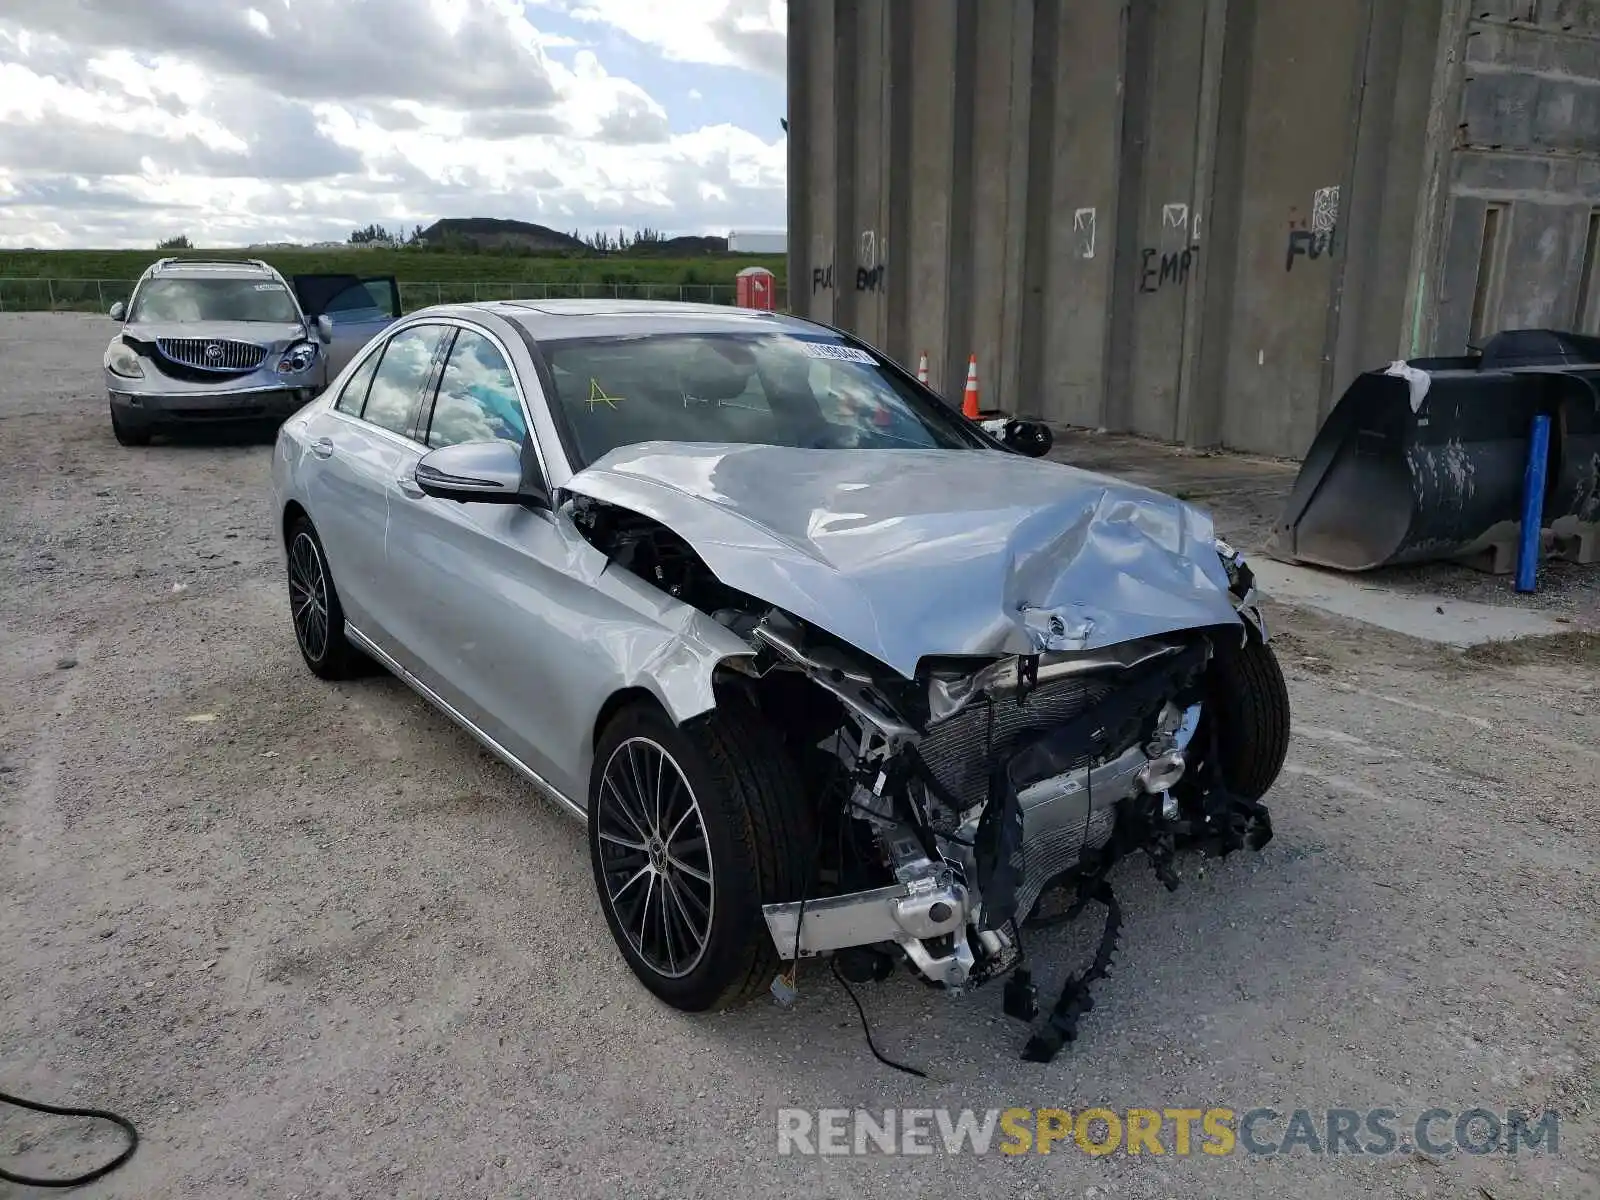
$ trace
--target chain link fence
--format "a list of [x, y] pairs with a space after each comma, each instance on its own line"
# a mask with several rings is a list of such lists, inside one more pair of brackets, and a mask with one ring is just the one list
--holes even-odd
[[[401, 303], [406, 312], [436, 304], [478, 301], [559, 298], [659, 300], [732, 305], [737, 293], [734, 284], [493, 282], [489, 281], [441, 281], [437, 282], [401, 282]], [[0, 311], [70, 311], [105, 312], [116, 302], [129, 300], [136, 280], [21, 278], [0, 277]]]

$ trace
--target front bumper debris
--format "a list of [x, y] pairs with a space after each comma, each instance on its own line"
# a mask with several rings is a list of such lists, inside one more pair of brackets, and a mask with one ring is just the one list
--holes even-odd
[[[804, 958], [852, 947], [897, 943], [926, 978], [955, 988], [965, 983], [974, 961], [963, 932], [971, 917], [967, 890], [952, 871], [947, 869], [890, 886], [799, 902], [765, 905], [762, 911], [775, 946], [783, 959]], [[937, 957], [924, 946], [924, 940], [953, 938], [951, 953]]]

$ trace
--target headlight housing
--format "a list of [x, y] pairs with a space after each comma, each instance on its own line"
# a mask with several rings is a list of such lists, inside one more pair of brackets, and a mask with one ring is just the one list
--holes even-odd
[[1230, 588], [1240, 597], [1246, 596], [1254, 585], [1254, 577], [1243, 553], [1238, 551], [1225, 541], [1219, 538], [1215, 542], [1215, 548], [1221, 560], [1230, 583]]
[[316, 343], [309, 341], [299, 341], [285, 350], [277, 365], [277, 371], [281, 374], [296, 374], [306, 371], [316, 362], [319, 349]]
[[108, 347], [104, 360], [105, 369], [116, 376], [132, 379], [144, 378], [144, 373], [138, 355], [133, 349], [118, 339]]

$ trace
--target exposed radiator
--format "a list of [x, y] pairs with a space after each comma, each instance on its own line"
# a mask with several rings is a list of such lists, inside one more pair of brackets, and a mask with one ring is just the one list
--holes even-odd
[[1024, 703], [1018, 704], [1015, 695], [974, 700], [952, 717], [931, 727], [919, 744], [920, 754], [939, 783], [960, 799], [963, 809], [983, 802], [987, 797], [988, 773], [993, 757], [1005, 753], [1021, 735], [1061, 725], [1102, 700], [1112, 689], [1106, 682], [1093, 682], [1081, 676], [1048, 682], [1028, 693]]

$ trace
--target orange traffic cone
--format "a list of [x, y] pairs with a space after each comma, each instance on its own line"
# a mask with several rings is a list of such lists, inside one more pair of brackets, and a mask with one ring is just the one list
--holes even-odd
[[963, 415], [969, 419], [976, 420], [980, 417], [979, 387], [976, 355], [969, 355], [969, 366], [964, 390], [962, 407]]
[[916, 375], [917, 379], [922, 385], [927, 386], [929, 382], [929, 367], [927, 353], [923, 352], [920, 357]]

